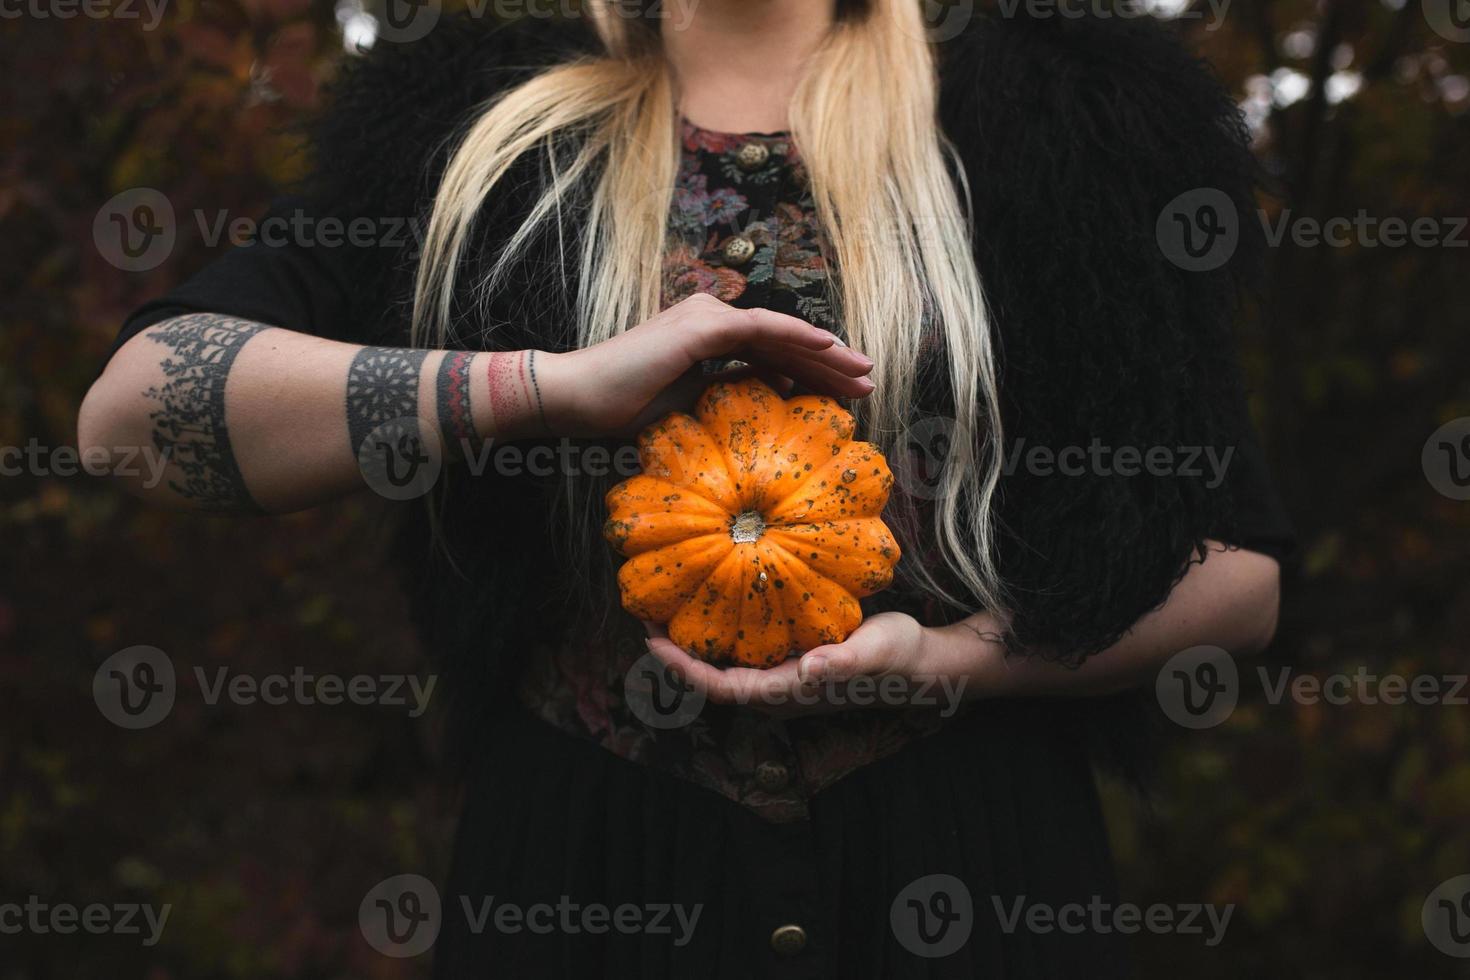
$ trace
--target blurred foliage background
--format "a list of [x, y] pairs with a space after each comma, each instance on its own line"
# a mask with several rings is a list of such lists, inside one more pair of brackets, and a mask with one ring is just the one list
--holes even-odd
[[[98, 480], [25, 475], [0, 477], [0, 901], [172, 903], [172, 919], [156, 948], [129, 936], [0, 936], [0, 978], [423, 977], [428, 959], [391, 960], [370, 949], [357, 929], [357, 903], [386, 874], [443, 870], [456, 806], [434, 779], [435, 725], [388, 706], [205, 706], [192, 671], [380, 673], [425, 671], [383, 561], [378, 504], [360, 499], [277, 520], [188, 519], [148, 510]], [[374, 10], [293, 0], [175, 0], [154, 13], [136, 0], [65, 18], [51, 0], [15, 6], [0, 37], [5, 77], [0, 193], [0, 446], [73, 444], [76, 409], [124, 314], [219, 254], [187, 219], [170, 260], [148, 273], [119, 272], [93, 246], [92, 221], [109, 197], [136, 186], [163, 189], [179, 214], [256, 216], [301, 163], [290, 125], [311, 110], [350, 41], [369, 38]], [[1151, 801], [1104, 786], [1127, 899], [1239, 905], [1223, 944], [1205, 950], [1197, 937], [1140, 935], [1135, 944], [1147, 976], [1350, 978], [1466, 976], [1465, 963], [1434, 951], [1419, 924], [1423, 898], [1443, 880], [1470, 871], [1470, 708], [1270, 703], [1248, 670], [1241, 706], [1224, 726], [1177, 740]], [[1470, 234], [1460, 229], [1457, 247], [1299, 247], [1289, 239], [1273, 249], [1264, 311], [1241, 328], [1256, 417], [1303, 544], [1268, 667], [1312, 674], [1463, 675], [1470, 632], [1470, 506], [1434, 492], [1419, 463], [1424, 442], [1441, 423], [1470, 414]], [[1260, 203], [1268, 219], [1464, 217], [1470, 210], [1470, 41], [1443, 26], [1453, 0], [1240, 0], [1224, 5], [1157, 2], [1245, 105], [1273, 191]], [[135, 733], [113, 728], [92, 704], [92, 673], [109, 654], [137, 643], [165, 649], [179, 670], [180, 699], [166, 723]]]

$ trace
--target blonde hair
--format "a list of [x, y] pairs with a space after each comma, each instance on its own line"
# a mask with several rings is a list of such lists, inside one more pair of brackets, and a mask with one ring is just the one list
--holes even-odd
[[[945, 354], [954, 407], [949, 451], [934, 489], [933, 532], [951, 581], [969, 595], [956, 595], [918, 555], [914, 501], [903, 492], [894, 493], [895, 527], [909, 556], [904, 572], [923, 588], [953, 605], [1001, 610], [1003, 592], [993, 557], [992, 501], [1000, 475], [1001, 428], [992, 342], [981, 284], [972, 253], [968, 189], [955, 151], [937, 127], [938, 82], [933, 49], [925, 38], [919, 0], [867, 0], [841, 14], [805, 70], [790, 107], [790, 134], [805, 160], [819, 221], [837, 271], [835, 301], [850, 344], [874, 359], [875, 393], [855, 407], [863, 431], [899, 467], [906, 453], [905, 435], [917, 409], [918, 377], [927, 329], [937, 331]], [[413, 315], [414, 343], [445, 345], [457, 274], [475, 216], [498, 182], [525, 153], [541, 153], [546, 181], [527, 218], [476, 288], [485, 297], [504, 286], [514, 259], [590, 177], [593, 191], [581, 216], [576, 328], [579, 346], [595, 345], [659, 313], [663, 254], [680, 150], [675, 82], [653, 18], [631, 19], [610, 9], [611, 0], [591, 0], [591, 13], [606, 51], [552, 66], [493, 99], [460, 139], [436, 195], [417, 274]], [[584, 511], [572, 535], [590, 537], [599, 522]]]

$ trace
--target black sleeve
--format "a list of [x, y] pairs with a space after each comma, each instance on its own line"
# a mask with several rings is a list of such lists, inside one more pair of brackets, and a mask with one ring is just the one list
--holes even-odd
[[382, 43], [365, 56], [349, 58], [326, 93], [325, 110], [305, 124], [310, 155], [309, 175], [261, 219], [255, 241], [227, 251], [163, 297], [148, 302], [128, 316], [111, 352], [148, 326], [193, 311], [225, 314], [305, 333], [359, 343], [406, 344], [413, 270], [435, 191], [458, 134], [487, 99], [545, 67], [587, 49], [594, 39], [584, 27], [528, 18], [500, 26], [466, 15], [442, 20], [427, 37], [412, 43]]
[[1297, 536], [1292, 522], [1271, 478], [1265, 457], [1253, 428], [1246, 422], [1236, 446], [1224, 448], [1231, 455], [1225, 466], [1225, 480], [1230, 484], [1233, 507], [1232, 519], [1212, 532], [1211, 536], [1226, 543], [1268, 555], [1285, 564], [1295, 555]]
[[[163, 320], [190, 313], [217, 313], [338, 340], [355, 340], [363, 333], [349, 319], [350, 268], [345, 249], [355, 247], [345, 243], [329, 246], [317, 243], [314, 235], [302, 233], [301, 229], [324, 230], [320, 216], [305, 198], [295, 197], [278, 200], [260, 221], [261, 236], [255, 241], [232, 248], [164, 296], [144, 304], [130, 315], [113, 343], [113, 353], [134, 335]], [[291, 229], [293, 221], [295, 229], [279, 235], [271, 229]], [[325, 225], [330, 239], [333, 226]]]

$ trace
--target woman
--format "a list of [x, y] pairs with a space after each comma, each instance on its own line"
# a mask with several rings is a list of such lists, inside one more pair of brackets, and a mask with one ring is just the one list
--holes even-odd
[[[1090, 759], [1140, 766], [1136, 689], [1173, 653], [1206, 643], [1249, 655], [1275, 631], [1278, 564], [1291, 539], [1249, 433], [1231, 352], [1230, 326], [1260, 243], [1245, 220], [1230, 262], [1197, 272], [1171, 262], [1157, 219], [1177, 194], [1208, 187], [1250, 213], [1252, 169], [1235, 109], [1216, 83], [1157, 26], [1124, 20], [978, 20], [931, 44], [916, 0], [705, 0], [694, 5], [596, 6], [592, 24], [443, 22], [417, 44], [383, 45], [347, 70], [315, 135], [315, 176], [274, 214], [310, 229], [330, 218], [382, 231], [408, 216], [423, 242], [387, 235], [335, 248], [306, 233], [233, 251], [130, 319], [80, 415], [82, 445], [154, 444], [171, 452], [171, 480], [146, 495], [162, 503], [209, 510], [285, 512], [370, 484], [394, 496], [386, 467], [502, 446], [615, 446], [743, 361], [777, 385], [844, 398], [902, 474], [887, 513], [905, 552], [895, 587], [864, 602], [869, 617], [852, 636], [762, 672], [702, 664], [618, 609], [599, 501], [608, 481], [563, 452], [550, 475], [453, 466], [404, 521], [402, 559], [423, 636], [453, 693], [448, 739], [462, 761], [467, 795], [435, 952], [438, 975], [824, 977], [1128, 975], [1125, 941], [1116, 929], [1028, 927], [1027, 909], [1117, 900]], [[492, 895], [498, 903], [684, 909], [687, 928], [507, 928], [474, 915]], [[641, 712], [629, 678], [646, 673], [650, 654], [675, 667], [703, 708], [671, 727]], [[1195, 465], [1127, 467], [1107, 454], [1128, 448], [1231, 461], [1219, 474]], [[857, 678], [899, 678], [900, 704], [855, 707]], [[914, 445], [945, 454], [911, 464]]]

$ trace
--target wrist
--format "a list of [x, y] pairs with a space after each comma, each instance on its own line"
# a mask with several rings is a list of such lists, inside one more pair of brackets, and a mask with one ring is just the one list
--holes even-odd
[[560, 384], [551, 377], [557, 374], [556, 355], [534, 350], [487, 352], [477, 354], [472, 368], [474, 392], [473, 406], [474, 426], [480, 438], [508, 440], [546, 436], [554, 431], [550, 406], [547, 402], [548, 390]]
[[948, 662], [966, 664], [963, 672], [968, 679], [965, 696], [968, 701], [1019, 695], [1020, 673], [1010, 659], [1003, 634], [995, 622], [984, 616], [977, 616], [943, 627], [930, 630], [935, 636], [927, 642], [943, 646], [947, 652]]
[[556, 353], [536, 352], [535, 360], [546, 429], [552, 433], [569, 436], [582, 434], [588, 430], [587, 415], [580, 398], [584, 388], [577, 380], [579, 373], [575, 352]]

